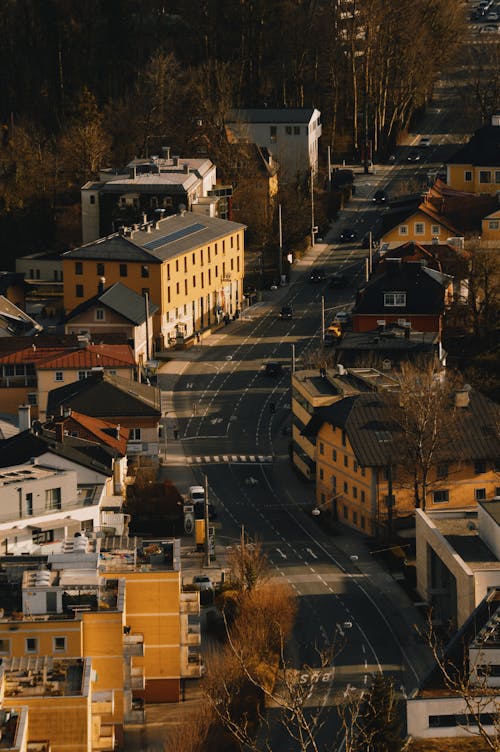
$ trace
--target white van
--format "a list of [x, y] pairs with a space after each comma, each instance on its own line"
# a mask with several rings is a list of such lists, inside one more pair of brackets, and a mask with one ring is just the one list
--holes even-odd
[[203, 486], [193, 486], [189, 487], [188, 496], [188, 500], [190, 503], [203, 502], [205, 501], [205, 492]]

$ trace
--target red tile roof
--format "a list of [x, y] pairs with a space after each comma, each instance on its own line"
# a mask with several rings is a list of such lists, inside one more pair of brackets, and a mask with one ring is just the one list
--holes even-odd
[[0, 364], [22, 364], [33, 363], [40, 370], [89, 368], [96, 367], [133, 367], [135, 363], [133, 352], [129, 345], [90, 345], [84, 348], [36, 348], [30, 347], [4, 355], [0, 357]]
[[[68, 419], [80, 425], [88, 432], [94, 435], [99, 443], [103, 443], [115, 449], [125, 456], [127, 444], [130, 434], [130, 429], [118, 425], [118, 424], [109, 422], [99, 418], [92, 417], [76, 411], [72, 410]], [[119, 434], [120, 438], [109, 434], [105, 429], [115, 429], [119, 426]]]

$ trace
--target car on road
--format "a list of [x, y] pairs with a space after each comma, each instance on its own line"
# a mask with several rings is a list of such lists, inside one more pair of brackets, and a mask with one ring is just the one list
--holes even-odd
[[282, 307], [279, 315], [281, 319], [292, 319], [293, 317], [293, 309], [292, 305], [288, 304], [283, 306]]
[[386, 203], [388, 199], [387, 194], [384, 189], [380, 189], [376, 190], [371, 200], [375, 203], [381, 204]]
[[486, 17], [486, 21], [489, 22], [495, 22], [499, 20], [499, 16], [497, 12], [495, 11], [491, 11], [487, 13]]
[[278, 361], [268, 361], [264, 366], [264, 375], [274, 377], [282, 376], [283, 370], [282, 364]]
[[346, 274], [341, 273], [337, 272], [331, 275], [329, 282], [329, 287], [334, 288], [341, 288], [347, 285], [349, 280]]
[[204, 591], [213, 590], [213, 584], [210, 577], [207, 575], [200, 574], [194, 576], [192, 581], [198, 591]]
[[340, 311], [336, 313], [334, 318], [333, 323], [344, 324], [348, 323], [350, 321], [351, 317], [350, 313], [347, 311]]
[[418, 144], [420, 148], [426, 148], [430, 147], [431, 143], [431, 138], [427, 136], [425, 136], [420, 139], [419, 144]]
[[421, 156], [419, 152], [415, 151], [411, 151], [408, 155], [407, 157], [407, 161], [410, 162], [417, 162], [421, 161]]
[[338, 241], [342, 243], [349, 242], [356, 240], [358, 236], [356, 231], [351, 228], [345, 228], [339, 235]]
[[309, 282], [314, 283], [320, 283], [326, 279], [326, 271], [322, 268], [317, 268], [312, 270], [309, 277]]
[[194, 485], [189, 487], [188, 495], [188, 499], [189, 503], [194, 503], [201, 502], [203, 503], [205, 499], [205, 491], [203, 486], [198, 485]]

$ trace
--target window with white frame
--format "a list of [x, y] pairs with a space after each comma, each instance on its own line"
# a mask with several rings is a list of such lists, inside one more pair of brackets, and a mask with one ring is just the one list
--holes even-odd
[[104, 321], [105, 319], [105, 310], [102, 308], [97, 308], [95, 311], [95, 320], [98, 321]]
[[497, 220], [489, 220], [488, 222], [488, 226], [490, 230], [498, 230], [499, 226], [499, 221]]
[[441, 226], [433, 224], [435, 225], [431, 225], [431, 234], [434, 236], [438, 236], [440, 233], [440, 227]]
[[55, 374], [55, 381], [58, 382], [62, 382], [64, 379], [64, 375], [63, 371], [56, 371]]
[[433, 501], [435, 504], [440, 503], [449, 503], [449, 489], [440, 489], [433, 492]]
[[78, 371], [78, 380], [83, 380], [87, 378], [91, 375], [91, 371], [89, 370], [82, 370]]
[[399, 228], [399, 235], [403, 235], [404, 236], [408, 235], [408, 226], [406, 225], [400, 225]]
[[470, 170], [465, 170], [464, 173], [464, 181], [467, 182], [472, 182], [472, 171]]
[[486, 488], [476, 488], [475, 491], [475, 499], [477, 502], [486, 500]]
[[131, 428], [130, 433], [129, 441], [141, 441], [141, 429], [139, 428]]
[[416, 235], [423, 235], [425, 232], [425, 224], [422, 222], [416, 222], [414, 226]]
[[487, 184], [491, 183], [491, 171], [489, 170], [481, 170], [479, 173], [479, 183], [483, 184]]
[[6, 655], [10, 654], [11, 647], [11, 643], [9, 639], [0, 639], [0, 654], [5, 655]]
[[36, 638], [30, 637], [25, 639], [25, 652], [28, 653], [37, 653], [38, 651], [38, 639]]
[[384, 307], [402, 307], [406, 306], [406, 292], [385, 292], [384, 295]]
[[54, 652], [59, 652], [59, 653], [67, 651], [66, 650], [66, 637], [62, 636], [57, 636], [53, 638], [53, 648]]

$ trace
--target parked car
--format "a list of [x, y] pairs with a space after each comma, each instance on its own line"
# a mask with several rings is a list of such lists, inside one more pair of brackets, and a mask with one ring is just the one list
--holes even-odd
[[431, 138], [427, 136], [425, 136], [420, 139], [418, 146], [422, 148], [428, 148], [431, 144]]
[[282, 364], [278, 361], [268, 361], [264, 366], [264, 375], [268, 376], [277, 377], [282, 375], [283, 371]]
[[375, 203], [382, 204], [387, 202], [388, 198], [386, 192], [382, 189], [378, 189], [374, 194], [371, 200]]
[[350, 312], [346, 311], [340, 311], [335, 314], [335, 316], [333, 322], [335, 324], [345, 324], [349, 322], [351, 318]]
[[345, 287], [348, 283], [348, 278], [345, 274], [338, 272], [335, 273], [330, 276], [329, 286], [332, 288], [338, 288]]
[[340, 323], [332, 323], [325, 332], [324, 341], [324, 346], [329, 347], [333, 346], [341, 339], [342, 335], [342, 328]]
[[193, 577], [193, 583], [196, 587], [196, 589], [200, 591], [204, 591], [213, 590], [213, 584], [210, 577], [207, 575], [200, 574]]
[[313, 269], [309, 277], [309, 282], [316, 283], [323, 282], [326, 278], [326, 274], [324, 269], [320, 268], [315, 268], [317, 269]]
[[357, 239], [358, 236], [356, 231], [350, 228], [345, 228], [339, 235], [338, 241], [342, 243], [346, 242], [350, 242]]
[[293, 309], [292, 305], [289, 304], [282, 307], [279, 315], [281, 319], [292, 319], [293, 317]]
[[195, 485], [189, 487], [188, 496], [188, 501], [191, 503], [204, 502], [205, 498], [205, 491], [203, 486]]

